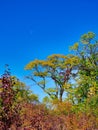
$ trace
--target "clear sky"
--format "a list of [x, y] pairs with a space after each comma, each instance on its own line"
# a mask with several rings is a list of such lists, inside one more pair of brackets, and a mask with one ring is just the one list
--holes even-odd
[[[55, 53], [65, 54], [69, 53], [68, 50], [68, 46], [72, 45], [74, 42], [78, 41], [81, 35], [89, 31], [93, 31], [94, 32], [98, 35], [98, 0], [0, 0], [0, 73], [1, 75], [4, 70], [4, 66], [6, 63], [10, 65], [11, 70], [12, 74], [17, 76], [21, 79], [27, 83], [27, 85], [31, 85], [32, 83], [25, 80], [24, 78], [27, 73], [24, 69], [24, 66], [30, 61], [35, 59], [36, 58], [40, 59], [44, 59], [49, 55]], [[31, 86], [31, 88], [34, 92], [39, 94], [42, 98], [43, 93], [39, 90], [41, 89], [34, 87], [36, 86]]]

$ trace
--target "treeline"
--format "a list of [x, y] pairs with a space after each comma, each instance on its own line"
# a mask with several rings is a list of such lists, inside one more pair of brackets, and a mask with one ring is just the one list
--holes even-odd
[[98, 129], [98, 42], [94, 33], [93, 32], [89, 32], [81, 36], [80, 40], [70, 47], [72, 53], [67, 55], [58, 54], [54, 54], [49, 56], [44, 60], [35, 59], [26, 65], [25, 69], [32, 72], [26, 77], [36, 84], [36, 87], [40, 87], [47, 95], [43, 100], [44, 101], [40, 103], [37, 95], [33, 94], [26, 86], [26, 85], [10, 74], [7, 68], [5, 72], [1, 77], [0, 82], [0, 130], [9, 130], [7, 129], [16, 130], [73, 130], [94, 130]]

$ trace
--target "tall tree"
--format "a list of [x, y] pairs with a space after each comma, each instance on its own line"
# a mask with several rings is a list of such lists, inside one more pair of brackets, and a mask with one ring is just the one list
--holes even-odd
[[30, 75], [26, 77], [32, 80], [32, 81], [36, 83], [36, 85], [37, 85], [52, 98], [56, 98], [60, 100], [61, 102], [62, 100], [65, 89], [65, 84], [68, 83], [68, 82], [70, 78], [72, 69], [72, 65], [76, 63], [77, 59], [71, 55], [67, 56], [59, 54], [54, 54], [50, 56], [48, 56], [46, 60], [36, 60], [32, 61], [28, 64], [26, 65], [25, 69], [27, 70], [31, 70], [31, 75]]
[[81, 36], [80, 41], [74, 44], [71, 48], [75, 52], [74, 54], [78, 56], [79, 60], [79, 62], [77, 66], [78, 75], [77, 76], [77, 81], [76, 96], [79, 102], [82, 102], [89, 97], [91, 98], [94, 95], [98, 93], [98, 42], [95, 38], [95, 34], [92, 32], [88, 32], [88, 33]]

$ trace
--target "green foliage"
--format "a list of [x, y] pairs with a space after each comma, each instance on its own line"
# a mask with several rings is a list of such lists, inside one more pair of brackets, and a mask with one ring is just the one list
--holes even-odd
[[79, 43], [77, 42], [72, 46], [71, 45], [70, 50], [77, 50], [79, 45]]
[[95, 38], [95, 34], [92, 32], [88, 32], [88, 33], [81, 36], [81, 41], [83, 44], [87, 44], [91, 42], [91, 40]]
[[75, 50], [75, 54], [73, 55], [77, 55], [79, 59], [78, 61], [80, 62], [76, 65], [77, 67], [77, 72], [78, 70], [76, 84], [77, 88], [76, 86], [75, 91], [76, 89], [75, 94], [75, 100], [77, 99], [78, 102], [84, 102], [86, 98], [87, 99], [97, 94], [98, 92], [98, 72], [97, 74], [98, 70], [98, 43], [95, 39], [94, 41], [95, 35], [95, 34], [91, 32], [87, 32], [89, 33], [82, 35], [80, 41], [82, 42], [78, 43], [78, 47], [79, 48], [75, 47], [77, 45], [76, 43], [71, 47], [73, 51], [74, 50]]

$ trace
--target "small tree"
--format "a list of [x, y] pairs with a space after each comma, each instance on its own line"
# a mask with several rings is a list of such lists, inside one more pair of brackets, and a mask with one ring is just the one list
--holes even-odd
[[10, 128], [12, 124], [16, 123], [14, 124], [19, 125], [20, 121], [19, 118], [20, 120], [19, 115], [19, 107], [20, 109], [19, 105], [15, 105], [15, 90], [14, 92], [13, 87], [14, 83], [13, 85], [13, 80], [10, 75], [10, 73], [7, 67], [5, 71], [5, 72], [2, 76], [0, 80], [1, 80], [1, 85], [0, 90], [1, 88], [0, 99], [0, 106], [1, 108], [0, 113], [1, 117], [0, 115], [0, 121], [2, 122], [3, 126], [3, 130], [6, 130]]

